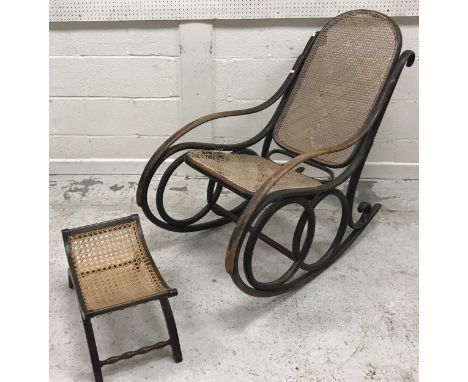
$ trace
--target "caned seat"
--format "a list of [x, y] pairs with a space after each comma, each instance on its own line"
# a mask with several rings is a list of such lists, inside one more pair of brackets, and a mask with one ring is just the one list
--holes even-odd
[[[188, 164], [206, 175], [214, 178], [231, 188], [245, 194], [254, 194], [267, 178], [273, 174], [281, 166], [273, 161], [256, 155], [230, 153], [221, 151], [207, 150], [191, 150], [186, 155], [185, 159]], [[285, 175], [269, 192], [285, 189], [297, 188], [314, 187], [321, 185], [319, 181], [294, 171]]]
[[105, 227], [100, 226], [76, 232], [70, 232], [67, 236], [67, 243], [69, 247], [69, 259], [71, 263], [71, 270], [75, 275], [77, 282], [76, 288], [81, 296], [85, 311], [95, 311], [133, 302], [150, 297], [168, 294], [171, 290], [164, 281], [159, 273], [144, 244], [135, 220], [129, 220]]

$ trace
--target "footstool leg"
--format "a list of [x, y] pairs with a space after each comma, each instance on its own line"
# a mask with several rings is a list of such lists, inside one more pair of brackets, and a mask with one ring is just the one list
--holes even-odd
[[97, 349], [94, 334], [93, 329], [90, 318], [84, 318], [83, 321], [84, 328], [88, 345], [94, 376], [96, 382], [103, 382], [103, 380], [101, 368]]
[[179, 340], [176, 324], [174, 318], [170, 304], [168, 298], [160, 298], [160, 303], [162, 308], [166, 323], [170, 339], [173, 355], [174, 361], [177, 363], [182, 361], [182, 355]]
[[67, 273], [68, 275], [68, 285], [70, 289], [73, 289], [74, 288], [72, 280], [70, 275], [70, 271], [69, 269]]

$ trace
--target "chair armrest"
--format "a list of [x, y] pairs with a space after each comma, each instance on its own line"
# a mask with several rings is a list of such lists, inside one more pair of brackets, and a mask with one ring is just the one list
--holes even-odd
[[401, 71], [405, 65], [410, 66], [413, 64], [415, 56], [413, 51], [408, 50], [402, 53], [387, 82], [377, 103], [362, 128], [358, 130], [355, 134], [343, 142], [339, 144], [316, 150], [296, 156], [287, 162], [264, 182], [251, 199], [246, 209], [252, 204], [257, 204], [280, 179], [287, 173], [303, 162], [317, 157], [323, 155], [345, 150], [360, 141], [378, 121], [382, 113], [389, 101]]
[[[238, 220], [235, 228], [232, 234], [228, 247], [225, 262], [225, 266], [228, 273], [232, 275], [234, 270], [235, 262], [237, 255], [237, 248], [242, 240], [243, 234], [246, 230], [257, 209], [262, 205], [269, 191], [277, 182], [289, 172], [295, 169], [299, 164], [322, 155], [336, 152], [344, 150], [353, 145], [361, 139], [368, 132], [370, 125], [366, 125], [350, 138], [343, 143], [325, 148], [316, 150], [296, 156], [284, 164], [268, 178], [262, 184], [249, 201]], [[306, 190], [315, 191], [316, 187], [300, 189], [303, 191]]]
[[[404, 66], [411, 66], [415, 59], [415, 55], [413, 51], [407, 50], [401, 54], [387, 80], [378, 100], [364, 125], [351, 137], [339, 144], [316, 150], [296, 156], [287, 162], [267, 179], [263, 183], [249, 201], [242, 213], [231, 236], [226, 255], [225, 263], [226, 271], [233, 276], [238, 256], [239, 246], [252, 219], [257, 211], [265, 200], [268, 192], [282, 177], [302, 163], [319, 156], [344, 150], [350, 147], [362, 139], [379, 120], [389, 101], [402, 70]], [[303, 191], [316, 191], [316, 187], [300, 189]]]
[[251, 114], [261, 111], [274, 104], [289, 88], [293, 83], [305, 59], [307, 54], [315, 39], [315, 33], [308, 42], [304, 50], [297, 58], [293, 66], [285, 80], [280, 87], [269, 99], [258, 105], [250, 108], [213, 113], [196, 119], [181, 128], [167, 139], [160, 148], [160, 150], [164, 151], [172, 145], [183, 136], [195, 128], [207, 122], [218, 119], [227, 117]]
[[[165, 158], [168, 151], [179, 139], [195, 128], [207, 122], [218, 119], [227, 117], [251, 114], [261, 111], [274, 104], [290, 87], [293, 83], [298, 73], [298, 69], [302, 66], [305, 58], [304, 54], [298, 55], [298, 57], [292, 69], [279, 89], [266, 101], [256, 106], [250, 108], [235, 110], [219, 112], [200, 117], [182, 127], [168, 138], [157, 150], [150, 159], [146, 165], [141, 175], [137, 190], [137, 204], [141, 206], [141, 200], [150, 179], [154, 174], [156, 170]], [[264, 129], [254, 137], [261, 139], [261, 135]], [[186, 149], [187, 147], [181, 145], [178, 150]]]
[[[236, 110], [213, 113], [199, 118], [189, 123], [181, 128], [168, 138], [157, 150], [150, 159], [146, 165], [139, 180], [137, 191], [137, 205], [142, 206], [143, 195], [146, 191], [150, 181], [156, 170], [161, 164], [167, 156], [172, 145], [174, 148], [174, 152], [180, 151], [189, 148], [187, 144], [182, 144], [173, 146], [180, 138], [195, 128], [207, 122], [221, 118], [256, 113], [272, 105], [293, 85], [309, 51], [315, 40], [315, 33], [309, 40], [302, 53], [299, 55], [285, 80], [278, 90], [267, 100], [259, 105], [251, 108]], [[268, 125], [264, 129], [255, 136], [246, 142], [250, 142], [256, 139], [260, 140], [266, 134]], [[211, 144], [205, 144], [206, 147]]]
[[276, 102], [285, 92], [293, 82], [297, 74], [296, 71], [298, 67], [302, 64], [304, 57], [300, 54], [294, 66], [281, 86], [269, 99], [258, 105], [250, 108], [226, 111], [218, 112], [203, 116], [198, 118], [182, 127], [168, 138], [160, 147], [156, 152], [153, 157], [157, 156], [158, 153], [165, 151], [182, 137], [197, 127], [210, 121], [222, 118], [256, 113], [267, 108]]
[[[177, 148], [176, 152], [188, 148], [182, 144], [173, 146], [179, 139], [197, 127], [210, 121], [227, 117], [251, 114], [262, 110], [270, 106], [279, 99], [287, 88], [284, 84], [290, 85], [292, 73], [290, 73], [287, 79], [281, 88], [268, 100], [259, 105], [250, 108], [213, 113], [199, 118], [187, 124], [181, 128], [164, 141], [147, 163], [141, 175], [137, 190], [137, 204], [140, 205], [140, 203], [143, 191], [142, 185], [145, 184], [148, 179], [152, 177], [157, 167], [164, 161], [166, 155], [172, 146], [175, 150], [176, 146], [182, 146]], [[210, 144], [205, 144], [206, 146]]]

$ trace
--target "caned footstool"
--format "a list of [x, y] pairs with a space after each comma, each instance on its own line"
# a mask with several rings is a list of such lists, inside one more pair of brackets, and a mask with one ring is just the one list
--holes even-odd
[[[177, 295], [177, 290], [169, 287], [163, 279], [152, 258], [145, 242], [138, 215], [130, 216], [87, 226], [62, 231], [65, 249], [69, 265], [68, 276], [69, 287], [75, 289], [77, 295], [91, 360], [94, 375], [97, 382], [103, 381], [101, 367], [109, 364], [170, 345], [175, 362], [182, 362], [182, 357], [176, 325], [168, 298]], [[168, 340], [160, 342], [102, 360], [99, 359], [91, 319], [96, 316], [150, 301], [159, 299], [165, 319], [169, 336]]]

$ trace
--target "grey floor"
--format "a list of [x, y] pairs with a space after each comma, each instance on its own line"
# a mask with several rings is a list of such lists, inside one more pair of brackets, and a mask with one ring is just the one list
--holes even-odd
[[[343, 257], [327, 271], [298, 291], [270, 299], [260, 299], [247, 296], [237, 289], [224, 269], [224, 253], [233, 226], [229, 225], [209, 232], [181, 234], [165, 231], [149, 223], [135, 203], [136, 176], [50, 176], [50, 381], [93, 381], [92, 372], [84, 334], [74, 292], [68, 289], [66, 275], [67, 266], [60, 230], [128, 215], [135, 212], [140, 214], [145, 235], [154, 258], [167, 282], [178, 289], [179, 295], [171, 300], [179, 332], [184, 360], [179, 365], [173, 362], [168, 348], [104, 367], [104, 381], [365, 381], [417, 381], [418, 374], [418, 183], [414, 181], [362, 181], [358, 196], [361, 200], [380, 201], [384, 206], [366, 231]], [[96, 318], [94, 322], [99, 352], [102, 359], [164, 339], [167, 335], [159, 304], [149, 303]], [[169, 185], [167, 204], [176, 216], [182, 216], [203, 199], [206, 183], [201, 180], [178, 178]], [[331, 198], [319, 206], [316, 251], [323, 249], [340, 216]], [[299, 213], [293, 207], [282, 212], [268, 227], [277, 239], [287, 244], [290, 239], [289, 229]], [[279, 271], [283, 260], [272, 256], [264, 249], [259, 247], [259, 274]], [[221, 198], [230, 204], [232, 196], [224, 192]]]

